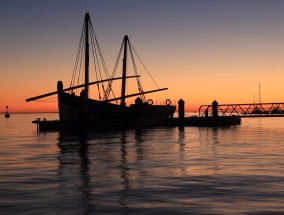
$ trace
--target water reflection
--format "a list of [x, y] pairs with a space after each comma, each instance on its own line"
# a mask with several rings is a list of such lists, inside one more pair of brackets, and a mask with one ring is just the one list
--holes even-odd
[[[121, 211], [126, 213], [128, 209], [128, 200], [129, 190], [137, 186], [136, 179], [146, 174], [145, 171], [135, 167], [135, 163], [143, 160], [144, 151], [143, 146], [142, 130], [119, 130], [121, 131], [104, 132], [73, 135], [64, 133], [60, 135], [58, 146], [60, 150], [59, 158], [59, 169], [60, 187], [59, 189], [63, 203], [62, 211], [74, 213], [85, 214], [96, 211], [107, 210], [113, 211], [119, 205]], [[129, 163], [133, 163], [130, 170]]]
[[123, 209], [125, 211], [127, 207], [127, 202], [125, 198], [126, 194], [127, 196], [127, 191], [128, 191], [130, 187], [129, 176], [129, 169], [127, 165], [127, 150], [126, 143], [127, 145], [126, 137], [126, 133], [124, 129], [121, 133], [120, 143], [121, 147], [120, 152], [121, 150], [121, 162], [120, 167], [122, 183], [124, 187], [124, 188], [122, 191], [119, 202]]
[[34, 125], [30, 122], [36, 117], [32, 115], [15, 115], [10, 119], [8, 127], [5, 123], [4, 118], [0, 119], [0, 143], [1, 147], [0, 166], [0, 191], [1, 213], [6, 214], [137, 214], [283, 214], [284, 186], [283, 156], [284, 154], [283, 135], [284, 124], [282, 118], [266, 119], [244, 119], [242, 126], [226, 128], [197, 128], [193, 127], [177, 128], [151, 128], [147, 129], [101, 132], [90, 132], [85, 134], [49, 132], [37, 134]]
[[143, 160], [144, 155], [143, 144], [143, 132], [145, 132], [141, 129], [136, 129], [135, 132], [135, 144], [136, 152], [137, 160], [139, 161]]
[[185, 128], [183, 127], [178, 127], [178, 136], [179, 152], [179, 157], [180, 171], [184, 174], [186, 173], [186, 169], [183, 164], [185, 163], [186, 150], [185, 147], [186, 149], [185, 136]]
[[60, 210], [64, 211], [68, 213], [74, 214], [78, 212], [78, 214], [87, 214], [94, 210], [93, 199], [90, 183], [90, 163], [88, 151], [88, 138], [86, 135], [82, 134], [77, 137], [72, 137], [61, 134], [58, 146], [60, 150], [59, 158], [59, 170], [58, 172], [60, 180], [60, 185], [59, 192], [61, 193], [62, 207]]
[[[263, 202], [256, 194], [278, 196], [273, 194], [273, 183], [280, 184], [283, 177], [254, 176], [251, 172], [244, 175], [241, 168], [246, 167], [242, 160], [246, 160], [247, 164], [254, 168], [258, 165], [243, 155], [238, 135], [239, 130], [234, 128], [181, 128], [126, 130], [90, 133], [83, 135], [61, 134], [58, 145], [60, 152], [58, 157], [59, 163], [58, 175], [59, 181], [59, 193], [61, 201], [60, 209], [63, 213], [74, 214], [112, 213], [127, 214], [155, 214], [159, 213], [186, 214], [190, 212], [197, 214], [203, 214], [209, 212], [213, 214], [238, 214], [244, 212], [234, 205], [238, 204], [235, 199], [241, 202], [239, 206], [247, 204], [245, 211], [253, 211], [252, 203], [257, 201]], [[257, 184], [264, 185], [270, 189], [258, 188]], [[279, 210], [279, 201], [274, 206]], [[283, 198], [283, 194], [278, 194], [279, 198]]]
[[85, 136], [81, 136], [80, 141], [80, 148], [81, 167], [80, 171], [81, 175], [82, 186], [80, 190], [82, 190], [83, 195], [82, 204], [86, 204], [86, 207], [84, 213], [85, 214], [90, 212], [94, 210], [92, 195], [91, 195], [90, 176], [89, 172], [90, 168], [90, 162], [88, 156], [89, 156], [88, 151], [88, 145], [87, 140]]

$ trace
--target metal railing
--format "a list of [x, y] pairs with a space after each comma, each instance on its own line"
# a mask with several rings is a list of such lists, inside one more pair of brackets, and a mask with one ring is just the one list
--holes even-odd
[[[262, 103], [240, 104], [225, 104], [217, 105], [218, 115], [219, 116], [230, 116], [251, 117], [284, 117], [284, 103], [280, 102], [282, 103]], [[199, 116], [202, 117], [213, 116], [213, 104], [211, 105], [201, 105], [199, 109]]]

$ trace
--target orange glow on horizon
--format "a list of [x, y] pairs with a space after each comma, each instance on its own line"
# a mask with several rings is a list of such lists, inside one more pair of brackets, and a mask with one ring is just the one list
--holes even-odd
[[[180, 4], [172, 3], [163, 4], [163, 10], [150, 13], [148, 9], [159, 7], [158, 3], [144, 3], [145, 8], [132, 8], [133, 11], [137, 10], [137, 16], [130, 19], [125, 11], [112, 10], [114, 16], [122, 19], [109, 19], [102, 9], [94, 13], [90, 13], [108, 71], [111, 75], [124, 34], [128, 34], [130, 41], [160, 88], [168, 87], [169, 90], [146, 95], [147, 99], [162, 101], [169, 99], [176, 105], [179, 99], [185, 100], [185, 111], [198, 111], [199, 106], [211, 104], [215, 100], [222, 104], [230, 104], [251, 103], [258, 100], [258, 84], [261, 83], [261, 102], [284, 102], [283, 90], [284, 68], [284, 50], [283, 3], [270, 2], [268, 8], [266, 4], [257, 4], [253, 1], [249, 3], [223, 3], [222, 7], [218, 7], [218, 2], [213, 8], [211, 3], [184, 1]], [[4, 30], [1, 34], [0, 41], [1, 46], [0, 55], [1, 60], [0, 69], [1, 73], [0, 86], [0, 112], [5, 112], [5, 107], [9, 106], [9, 112], [58, 112], [57, 99], [44, 102], [25, 102], [26, 98], [56, 91], [57, 80], [62, 80], [66, 89], [69, 85], [75, 62], [77, 50], [83, 23], [84, 13], [78, 9], [81, 3], [72, 3], [74, 10], [65, 9], [55, 10], [48, 13], [37, 13], [36, 17], [30, 16], [28, 4], [17, 1], [22, 7], [11, 7], [11, 3], [3, 4], [0, 23]], [[156, 89], [155, 85], [140, 70], [141, 66], [136, 58], [139, 73], [144, 91]], [[137, 88], [129, 83], [129, 93], [137, 92]], [[118, 71], [116, 77], [121, 76], [121, 61], [119, 61]], [[91, 92], [92, 98], [97, 98], [99, 94], [95, 90]], [[18, 10], [11, 20], [10, 15], [14, 8]], [[62, 7], [52, 0], [48, 5]], [[97, 75], [91, 70], [90, 81]], [[128, 10], [129, 5], [124, 2], [122, 7]], [[89, 2], [92, 8], [97, 8], [94, 3]], [[129, 73], [133, 70], [129, 63], [128, 67]], [[108, 7], [102, 0], [99, 4]], [[138, 16], [147, 12], [147, 17]], [[244, 6], [253, 10], [243, 10]], [[170, 18], [168, 12], [174, 13]], [[90, 65], [95, 60], [90, 59]], [[115, 91], [120, 92], [119, 86]], [[43, 24], [37, 20], [43, 20]], [[120, 13], [126, 14], [122, 17]]]

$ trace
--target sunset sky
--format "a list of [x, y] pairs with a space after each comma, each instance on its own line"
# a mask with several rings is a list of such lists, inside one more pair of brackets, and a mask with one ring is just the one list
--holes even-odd
[[[85, 11], [89, 12], [92, 20], [97, 38], [109, 71], [112, 71], [123, 38], [126, 33], [146, 67], [160, 87], [168, 87], [169, 90], [146, 96], [154, 100], [163, 100], [170, 99], [177, 102], [181, 97], [186, 102], [187, 110], [197, 110], [200, 105], [211, 104], [213, 100], [217, 100], [220, 104], [239, 103], [251, 103], [258, 100], [258, 87], [261, 83], [261, 102], [284, 102], [284, 0], [122, 0], [87, 0], [85, 5], [85, 0], [0, 0], [0, 70], [1, 74], [0, 85], [0, 112], [4, 112], [7, 104], [11, 112], [57, 111], [57, 102], [56, 98], [43, 102], [25, 102], [27, 98], [54, 91], [58, 80], [62, 80], [65, 86], [69, 86], [75, 62]], [[143, 82], [143, 72], [140, 80], [147, 86], [151, 86], [147, 79]]]

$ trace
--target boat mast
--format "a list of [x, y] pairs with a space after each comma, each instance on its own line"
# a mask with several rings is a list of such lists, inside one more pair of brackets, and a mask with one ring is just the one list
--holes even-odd
[[89, 24], [90, 18], [89, 13], [86, 13], [85, 16], [85, 48], [85, 87], [84, 85], [85, 90], [85, 94], [86, 98], [88, 98], [89, 90]]
[[125, 106], [125, 97], [126, 81], [126, 75], [127, 59], [127, 49], [128, 41], [128, 37], [126, 34], [123, 41], [124, 45], [124, 53], [123, 62], [122, 75], [122, 79], [121, 96], [121, 106]]

